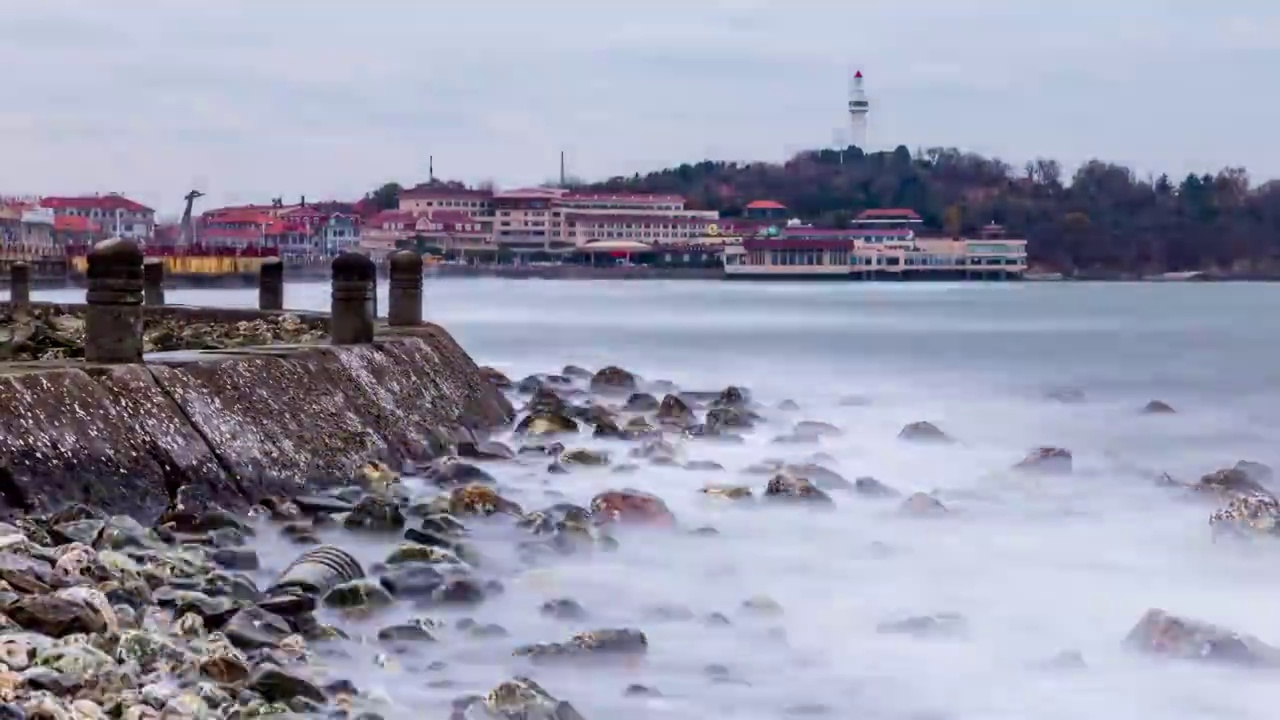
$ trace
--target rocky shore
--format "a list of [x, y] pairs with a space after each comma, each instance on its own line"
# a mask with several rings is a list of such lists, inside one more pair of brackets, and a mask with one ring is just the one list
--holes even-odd
[[[259, 345], [313, 343], [327, 339], [327, 321], [321, 317], [284, 313], [247, 320], [195, 322], [183, 317], [153, 313], [145, 316], [144, 340], [146, 352], [185, 350], [215, 350]], [[83, 308], [78, 310], [56, 305], [36, 305], [16, 314], [8, 304], [0, 307], [0, 361], [57, 360], [83, 358], [85, 325]]]
[[[516, 597], [525, 614], [564, 622], [562, 637], [525, 637], [485, 616], [491, 603], [520, 592], [528, 575], [564, 562], [604, 562], [622, 546], [671, 536], [697, 542], [718, 536], [716, 527], [686, 524], [659, 495], [626, 487], [626, 476], [656, 467], [725, 474], [725, 482], [671, 489], [765, 512], [796, 511], [777, 516], [801, 529], [805, 511], [824, 512], [844, 503], [886, 503], [905, 518], [944, 523], [963, 512], [935, 493], [896, 488], [873, 477], [845, 478], [818, 448], [844, 430], [819, 418], [798, 417], [795, 403], [764, 406], [746, 388], [684, 389], [612, 366], [593, 372], [570, 365], [557, 372], [513, 380], [490, 368], [483, 375], [522, 409], [511, 425], [490, 430], [456, 428], [433, 460], [393, 467], [372, 457], [354, 474], [259, 500], [244, 514], [214, 507], [172, 508], [148, 524], [81, 504], [0, 524], [0, 719], [333, 717], [366, 719], [428, 716], [362, 684], [362, 648], [373, 647], [373, 665], [442, 691], [456, 687], [450, 720], [573, 720], [589, 716], [539, 678], [547, 669], [569, 666], [583, 673], [642, 662], [653, 644], [641, 617], [636, 625], [600, 623], [570, 590], [549, 599]], [[1269, 467], [1243, 462], [1191, 482], [1160, 478], [1171, 494], [1216, 504], [1205, 538], [1273, 539], [1280, 527]], [[1270, 667], [1280, 666], [1280, 651], [1247, 635], [1152, 608], [1118, 644], [1165, 657]], [[514, 673], [482, 692], [450, 680], [451, 664], [438, 658], [437, 649], [481, 640], [502, 645]], [[691, 457], [695, 448], [733, 447], [779, 418], [791, 428], [773, 439], [778, 448], [814, 448], [799, 462], [767, 457], [739, 469]], [[731, 628], [744, 618], [775, 619], [786, 609], [766, 594], [715, 611], [668, 605], [651, 612], [648, 620]], [[963, 615], [943, 611], [884, 620], [875, 629], [884, 636], [952, 637], [974, 632]], [[1010, 473], [1053, 480], [1073, 474], [1072, 455], [1067, 448], [1042, 447], [1011, 463]], [[885, 442], [940, 444], [963, 442], [931, 422], [919, 420]], [[1071, 649], [1045, 648], [1047, 669], [1085, 667], [1086, 658]], [[574, 498], [548, 484], [552, 477], [591, 477], [592, 492]], [[638, 702], [663, 696], [663, 688], [620, 683], [614, 692]], [[787, 715], [839, 717], [843, 712], [816, 702], [786, 708]], [[726, 665], [703, 668], [713, 682], [741, 682]], [[271, 556], [284, 546], [299, 554], [295, 563], [273, 569]], [[1170, 414], [1174, 409], [1152, 405], [1140, 412]], [[597, 448], [594, 440], [609, 441], [621, 452]]]

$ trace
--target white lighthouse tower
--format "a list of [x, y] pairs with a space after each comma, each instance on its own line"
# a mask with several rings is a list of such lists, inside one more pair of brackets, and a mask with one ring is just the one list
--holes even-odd
[[851, 143], [864, 151], [866, 149], [867, 135], [867, 124], [870, 105], [863, 86], [863, 75], [859, 69], [852, 78], [850, 89], [850, 97], [848, 103], [848, 111], [850, 116], [852, 133]]

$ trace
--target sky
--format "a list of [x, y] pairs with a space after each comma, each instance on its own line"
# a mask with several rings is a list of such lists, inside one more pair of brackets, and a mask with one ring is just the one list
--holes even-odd
[[592, 180], [702, 160], [781, 160], [798, 151], [848, 142], [848, 77], [862, 69], [871, 103], [868, 144], [872, 148], [952, 146], [1003, 158], [1016, 166], [1036, 157], [1057, 158], [1069, 169], [1093, 157], [1129, 165], [1139, 172], [1178, 175], [1244, 165], [1257, 183], [1280, 176], [1280, 100], [1275, 73], [1280, 66], [1280, 3], [1245, 0], [1070, 0], [646, 0], [640, 3], [594, 0], [431, 0], [9, 0], [0, 11], [0, 194], [124, 193], [167, 213], [179, 212], [187, 189], [207, 192], [203, 207], [283, 198], [354, 199], [387, 180], [409, 184], [426, 179], [429, 156], [439, 177], [507, 186], [539, 183], [556, 177], [562, 150], [571, 176]]

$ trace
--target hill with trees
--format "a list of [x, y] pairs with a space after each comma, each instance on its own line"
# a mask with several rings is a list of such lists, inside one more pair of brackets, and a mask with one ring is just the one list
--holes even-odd
[[1017, 169], [1001, 161], [947, 147], [911, 152], [903, 145], [890, 152], [864, 154], [858, 149], [804, 151], [782, 164], [707, 161], [581, 185], [581, 189], [608, 192], [664, 192], [683, 194], [693, 208], [718, 210], [726, 216], [737, 216], [752, 199], [772, 199], [786, 205], [795, 216], [829, 227], [843, 227], [861, 210], [873, 208], [911, 208], [921, 215], [930, 233], [967, 234], [990, 222], [1004, 224], [1011, 235], [1028, 238], [1032, 265], [1043, 270], [1109, 275], [1204, 270], [1246, 275], [1280, 276], [1280, 181], [1253, 187], [1244, 168], [1226, 168], [1216, 174], [1190, 175], [1176, 182], [1165, 176], [1141, 178], [1125, 166], [1094, 160], [1083, 165], [1069, 179], [1055, 160], [1039, 159]]

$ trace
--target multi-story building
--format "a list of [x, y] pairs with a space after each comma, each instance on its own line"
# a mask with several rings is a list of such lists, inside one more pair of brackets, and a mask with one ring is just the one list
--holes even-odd
[[389, 210], [378, 214], [366, 221], [360, 240], [360, 247], [372, 255], [381, 256], [403, 247], [409, 247], [424, 252], [434, 248], [441, 253], [462, 259], [477, 255], [490, 256], [496, 253], [493, 242], [491, 221], [486, 218], [475, 217], [464, 211], [454, 210], [438, 210], [428, 213], [416, 213], [411, 211]]
[[725, 247], [725, 274], [731, 278], [923, 279], [1004, 279], [1021, 277], [1027, 266], [1026, 240], [1007, 238], [1003, 227], [992, 223], [982, 229], [976, 238], [950, 237], [929, 237], [916, 234], [922, 220], [913, 211], [904, 209], [866, 210], [846, 229], [830, 230], [805, 227], [768, 228], [764, 232], [743, 239], [740, 246]]
[[437, 183], [427, 183], [402, 191], [399, 196], [398, 210], [416, 213], [432, 213], [438, 211], [461, 211], [473, 217], [492, 217], [494, 193], [488, 190], [450, 187]]
[[155, 210], [116, 193], [103, 195], [59, 197], [46, 197], [41, 199], [40, 205], [51, 210], [56, 217], [85, 217], [111, 235], [130, 238], [144, 243], [153, 237], [155, 224]]

